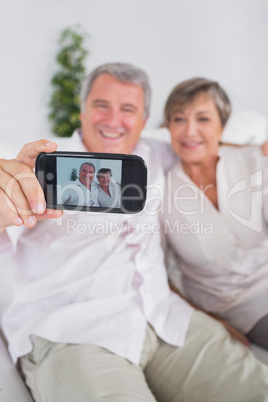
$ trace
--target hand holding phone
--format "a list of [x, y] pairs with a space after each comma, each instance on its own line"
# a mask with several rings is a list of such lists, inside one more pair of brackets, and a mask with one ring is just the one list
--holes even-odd
[[36, 160], [36, 174], [46, 197], [47, 208], [97, 212], [122, 213], [136, 213], [142, 210], [145, 204], [146, 198], [147, 172], [146, 164], [140, 157], [132, 155], [114, 154], [107, 154], [80, 152], [55, 152], [51, 153], [40, 153]]
[[25, 144], [15, 159], [0, 159], [0, 228], [5, 228], [13, 225], [18, 226], [23, 224], [29, 228], [33, 227], [39, 219], [55, 218], [62, 215], [60, 211], [56, 211], [46, 210], [46, 205], [44, 195], [33, 171], [37, 155], [41, 152], [51, 152], [56, 150], [57, 144], [44, 139]]

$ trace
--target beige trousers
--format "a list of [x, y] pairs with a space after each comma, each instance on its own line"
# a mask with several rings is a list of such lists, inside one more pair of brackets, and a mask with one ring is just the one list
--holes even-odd
[[140, 365], [136, 366], [125, 359], [95, 345], [56, 344], [41, 338], [37, 338], [32, 352], [21, 358], [21, 364], [26, 380], [36, 402], [146, 402], [261, 402], [268, 401], [268, 367], [255, 359], [251, 352], [241, 344], [231, 339], [228, 333], [221, 324], [201, 312], [196, 311], [193, 315], [187, 334], [185, 343], [182, 348], [174, 347], [160, 340], [150, 326], [148, 326]]

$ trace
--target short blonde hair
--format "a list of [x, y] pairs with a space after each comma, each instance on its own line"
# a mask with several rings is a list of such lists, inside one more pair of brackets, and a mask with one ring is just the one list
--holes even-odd
[[205, 93], [212, 98], [218, 111], [222, 127], [224, 127], [228, 120], [231, 113], [231, 103], [227, 94], [221, 86], [217, 82], [213, 81], [203, 78], [193, 78], [184, 81], [174, 87], [167, 99], [164, 110], [164, 126], [168, 127], [170, 123], [170, 120], [175, 108], [179, 107], [183, 107], [193, 101], [195, 97], [201, 93]]

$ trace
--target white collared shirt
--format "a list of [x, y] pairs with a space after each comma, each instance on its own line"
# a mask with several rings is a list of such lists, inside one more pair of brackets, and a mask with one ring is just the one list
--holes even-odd
[[247, 147], [243, 148], [221, 147], [219, 154], [220, 159], [217, 165], [217, 182], [218, 210], [184, 172], [180, 160], [168, 174], [167, 186], [162, 208], [166, 211], [162, 218], [162, 223], [169, 241], [179, 256], [184, 290], [187, 296], [197, 305], [206, 311], [221, 315], [237, 328], [246, 333], [255, 325], [258, 320], [268, 313], [268, 158], [262, 155], [259, 147]]
[[91, 184], [91, 188], [90, 190], [83, 184], [81, 182], [79, 178], [74, 181], [72, 181], [62, 187], [60, 194], [59, 204], [66, 205], [92, 206], [99, 206], [98, 197], [99, 194], [98, 189], [98, 184], [93, 180]]
[[100, 185], [98, 183], [98, 202], [101, 207], [109, 207], [118, 208], [120, 207], [121, 187], [120, 185], [116, 183], [111, 180], [109, 184], [109, 188], [110, 194], [109, 196], [105, 191], [101, 189]]
[[[173, 163], [173, 154], [167, 144], [141, 139], [133, 153], [145, 158], [148, 168], [148, 195], [145, 209], [140, 213], [133, 215], [94, 213], [66, 211], [61, 219], [38, 222], [33, 229], [13, 227], [7, 230], [15, 250], [14, 259], [14, 273], [15, 291], [13, 300], [3, 317], [2, 326], [9, 343], [9, 348], [13, 361], [32, 350], [32, 335], [43, 337], [54, 342], [59, 342], [79, 344], [88, 343], [99, 345], [138, 364], [142, 350], [147, 322], [151, 324], [160, 338], [173, 345], [182, 346], [184, 341], [193, 310], [187, 303], [169, 289], [162, 248], [160, 244], [160, 226], [158, 218], [160, 202], [164, 189], [165, 172]], [[77, 134], [71, 138], [57, 141], [59, 150], [86, 151]], [[5, 251], [11, 245], [5, 232], [1, 237], [0, 248]]]

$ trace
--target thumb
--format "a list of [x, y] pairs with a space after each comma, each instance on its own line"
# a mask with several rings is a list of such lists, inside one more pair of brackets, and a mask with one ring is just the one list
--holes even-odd
[[17, 155], [16, 160], [23, 163], [27, 165], [33, 169], [35, 166], [35, 162], [36, 158], [40, 152], [48, 152], [48, 153], [56, 151], [57, 147], [57, 144], [48, 140], [44, 139], [32, 142], [26, 144]]

